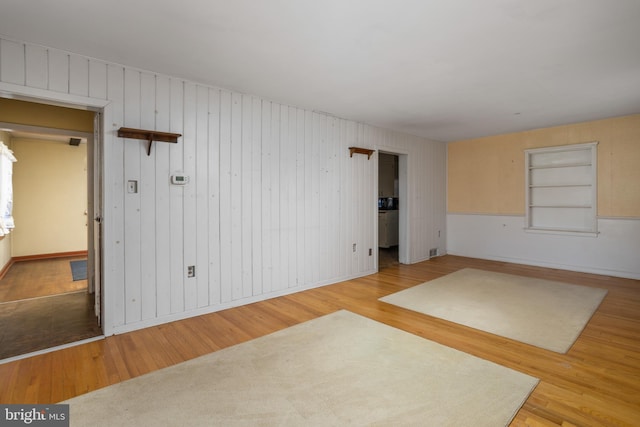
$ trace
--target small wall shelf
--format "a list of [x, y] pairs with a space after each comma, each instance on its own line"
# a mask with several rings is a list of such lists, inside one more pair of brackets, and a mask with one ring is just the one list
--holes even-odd
[[349, 147], [350, 153], [350, 157], [354, 157], [353, 156], [354, 153], [367, 155], [368, 159], [370, 159], [371, 155], [376, 151], [372, 149], [361, 148], [357, 147]]
[[148, 141], [147, 151], [147, 155], [150, 155], [152, 143], [156, 141], [173, 143], [177, 143], [181, 134], [164, 132], [145, 130], [121, 127], [118, 131], [118, 137], [143, 140]]

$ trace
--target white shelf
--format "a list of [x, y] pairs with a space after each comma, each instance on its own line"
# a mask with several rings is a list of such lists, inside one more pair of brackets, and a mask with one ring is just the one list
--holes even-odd
[[558, 188], [577, 187], [592, 187], [592, 184], [548, 184], [546, 185], [529, 185], [529, 188]]
[[590, 209], [594, 206], [588, 205], [537, 205], [533, 204], [528, 206], [531, 208], [575, 208]]
[[536, 169], [545, 169], [562, 168], [583, 167], [587, 167], [592, 166], [592, 162], [586, 162], [582, 163], [576, 163], [562, 164], [558, 164], [552, 165], [554, 164], [547, 165], [529, 166], [530, 171], [531, 170]]

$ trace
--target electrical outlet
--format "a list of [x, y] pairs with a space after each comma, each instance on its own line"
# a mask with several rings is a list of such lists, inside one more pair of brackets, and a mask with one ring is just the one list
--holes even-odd
[[357, 244], [355, 243], [353, 243], [352, 250], [354, 252], [356, 252]]
[[194, 277], [195, 277], [195, 266], [188, 266], [187, 271], [187, 277], [191, 278]]
[[368, 252], [369, 256], [372, 256], [372, 248], [369, 248]]

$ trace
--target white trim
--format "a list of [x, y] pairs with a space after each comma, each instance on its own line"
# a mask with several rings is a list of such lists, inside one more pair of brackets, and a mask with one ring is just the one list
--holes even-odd
[[[524, 150], [525, 156], [525, 231], [532, 232], [566, 234], [597, 237], [598, 233], [597, 214], [597, 141], [585, 143], [528, 149]], [[531, 185], [531, 172], [535, 170], [570, 168], [584, 166], [589, 167], [589, 184], [584, 186], [590, 188], [590, 203], [584, 206], [570, 205], [565, 206], [554, 202], [534, 205], [531, 200], [532, 188], [550, 188], [565, 189], [575, 187], [572, 183], [564, 185], [564, 183], [548, 185]], [[588, 209], [589, 228], [585, 229], [554, 227], [544, 227], [532, 225], [533, 219], [532, 215], [535, 208], [549, 208], [553, 209], [572, 208]], [[536, 154], [559, 153], [575, 151], [587, 152], [588, 149], [591, 161], [555, 164], [531, 165], [532, 156]]]
[[555, 146], [543, 147], [531, 149], [526, 149], [524, 153], [531, 154], [551, 152], [556, 152], [575, 151], [584, 150], [588, 145], [593, 147], [598, 145], [598, 141], [592, 141], [588, 142], [576, 144]]
[[[411, 245], [410, 220], [411, 199], [410, 194], [411, 180], [409, 180], [410, 172], [410, 153], [406, 150], [404, 150], [393, 147], [378, 145], [376, 148], [378, 153], [390, 154], [398, 157], [398, 187], [400, 204], [399, 215], [399, 263], [408, 264], [419, 262], [411, 259]], [[378, 178], [379, 176], [378, 165], [376, 165], [375, 197], [376, 203], [378, 199]], [[378, 221], [377, 202], [376, 205], [375, 220], [376, 246], [378, 243], [378, 238], [377, 234], [378, 228]]]
[[201, 308], [148, 319], [132, 323], [116, 325], [109, 328], [108, 332], [104, 331], [106, 336], [117, 335], [130, 332], [137, 330], [160, 325], [190, 318], [197, 316], [209, 314], [232, 308], [246, 305], [300, 292], [362, 277], [377, 273], [377, 269], [373, 269], [356, 275], [350, 275], [317, 283], [307, 286], [288, 288], [269, 293], [231, 301], [212, 306], [203, 307]]
[[93, 137], [93, 132], [86, 132], [71, 130], [56, 128], [44, 127], [36, 125], [27, 125], [9, 122], [4, 122], [0, 121], [0, 128], [5, 129], [9, 129], [12, 131], [36, 133], [45, 134], [55, 135], [74, 136], [85, 138], [88, 140]]
[[[90, 111], [103, 115], [104, 118], [111, 105], [111, 101], [102, 99], [67, 94], [53, 91], [46, 89], [42, 89], [0, 82], [0, 97], [14, 99], [78, 109]], [[101, 307], [102, 311], [99, 316], [101, 320], [101, 327], [103, 334], [107, 334], [109, 329], [104, 320], [109, 316], [110, 305], [106, 303], [106, 296], [110, 294], [105, 290], [106, 278], [106, 269], [101, 278], [101, 290], [100, 297], [104, 299]], [[100, 149], [102, 153], [101, 158], [104, 163], [104, 147], [102, 144], [106, 130], [105, 121], [102, 121], [102, 129], [93, 129], [93, 132], [87, 133], [80, 132], [87, 140], [89, 144], [93, 144], [94, 133], [99, 132], [102, 136]], [[104, 265], [105, 254], [104, 245], [104, 239], [107, 234], [103, 234], [101, 245], [103, 247], [101, 264]], [[106, 195], [103, 188], [101, 204], [104, 207]], [[10, 124], [17, 130], [21, 125]], [[100, 179], [104, 186], [105, 179], [103, 175]], [[71, 135], [74, 132], [64, 131], [65, 134]], [[88, 236], [91, 243], [94, 236]], [[104, 174], [104, 165], [100, 173]], [[88, 201], [88, 203], [94, 203], [94, 201]]]
[[104, 335], [100, 335], [95, 337], [89, 338], [71, 343], [61, 345], [21, 355], [15, 356], [0, 360], [0, 364], [8, 363], [44, 354], [85, 344], [104, 339], [105, 337]]
[[582, 237], [597, 237], [599, 233], [597, 232], [577, 231], [573, 231], [561, 229], [554, 229], [532, 228], [526, 228], [525, 226], [524, 231], [528, 233], [553, 234], [562, 235], [566, 235]]
[[95, 110], [103, 108], [110, 103], [106, 100], [50, 91], [45, 89], [35, 88], [8, 83], [0, 82], [0, 96], [14, 99], [40, 102], [45, 101], [53, 105], [63, 106], [67, 107], [72, 106], [77, 109]]
[[599, 238], [587, 237], [582, 233], [571, 234], [528, 232], [524, 230], [524, 218], [493, 215], [479, 215], [447, 214], [447, 253], [453, 255], [517, 263], [636, 279], [640, 279], [640, 267], [637, 261], [637, 255], [640, 251], [640, 229], [637, 222], [627, 220], [607, 219], [598, 219]]

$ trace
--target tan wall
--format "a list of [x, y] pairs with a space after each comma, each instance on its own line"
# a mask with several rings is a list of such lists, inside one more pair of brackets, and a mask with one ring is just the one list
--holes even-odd
[[72, 130], [93, 133], [93, 121], [94, 113], [89, 111], [35, 103], [5, 98], [0, 98], [0, 122], [4, 122], [53, 128], [58, 129]]
[[[0, 238], [0, 271], [8, 264], [11, 259], [11, 243], [12, 233], [9, 234]], [[11, 138], [8, 132], [0, 131], [0, 142], [3, 142], [6, 146], [11, 147]]]
[[12, 235], [12, 257], [87, 250], [87, 236], [86, 219], [87, 199], [86, 144], [75, 147], [63, 142], [56, 142], [30, 139], [14, 138], [12, 142], [14, 153], [18, 161], [14, 165], [14, 216], [16, 227]]
[[525, 188], [524, 149], [598, 141], [598, 215], [602, 217], [640, 217], [640, 148], [640, 115], [635, 115], [515, 133], [454, 142], [448, 144], [448, 213], [476, 213], [525, 215]]

